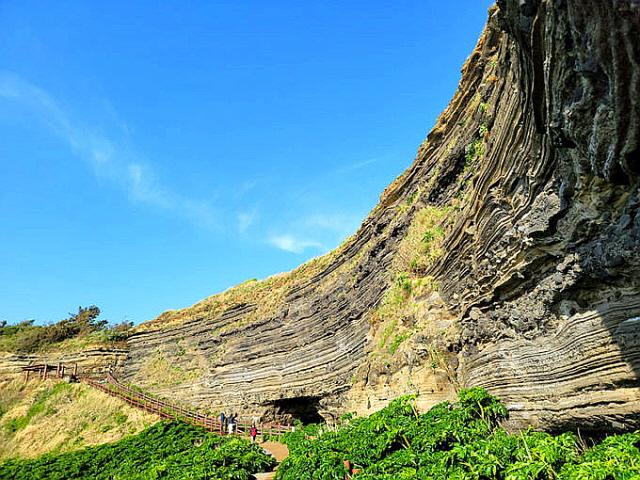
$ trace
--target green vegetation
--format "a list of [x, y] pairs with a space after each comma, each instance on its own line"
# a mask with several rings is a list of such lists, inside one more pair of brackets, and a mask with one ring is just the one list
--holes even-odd
[[450, 218], [451, 209], [447, 207], [426, 206], [417, 211], [404, 239], [400, 246], [394, 268], [395, 272], [409, 272], [412, 279], [419, 278], [442, 254], [442, 244]]
[[489, 128], [487, 123], [485, 122], [483, 122], [480, 126], [478, 131], [479, 135], [483, 138], [485, 138], [488, 136], [489, 132]]
[[[146, 359], [136, 374], [136, 379], [144, 382], [145, 386], [150, 387], [164, 387], [177, 385], [194, 380], [203, 374], [203, 370], [198, 363], [197, 357], [193, 357], [190, 362], [185, 362], [185, 365], [179, 365], [172, 361], [168, 354], [164, 352], [157, 351]], [[177, 357], [185, 356], [186, 350], [184, 346], [178, 345], [174, 355]]]
[[396, 353], [402, 344], [411, 337], [415, 331], [415, 323], [420, 314], [420, 301], [439, 288], [439, 282], [432, 276], [427, 274], [429, 269], [444, 254], [443, 245], [446, 233], [453, 221], [451, 208], [428, 205], [417, 210], [405, 236], [400, 245], [391, 270], [393, 280], [382, 301], [369, 319], [375, 330], [375, 344], [378, 350], [372, 354], [385, 358]]
[[394, 401], [386, 408], [366, 418], [358, 418], [335, 430], [313, 435], [301, 429], [284, 437], [291, 453], [278, 469], [277, 478], [281, 480], [343, 479], [345, 474], [344, 460], [349, 460], [354, 467], [362, 471], [353, 477], [360, 480], [395, 480], [399, 479], [468, 480], [630, 480], [640, 478], [640, 432], [610, 437], [590, 449], [586, 449], [578, 437], [571, 433], [555, 435], [529, 430], [512, 436], [499, 426], [499, 422], [507, 416], [506, 408], [497, 400], [478, 387], [460, 391], [458, 403], [444, 402], [433, 407], [427, 414], [418, 415], [412, 397], [403, 397]]
[[149, 480], [153, 479], [194, 480], [224, 479], [245, 480], [254, 472], [268, 470], [274, 466], [275, 460], [262, 452], [260, 447], [240, 438], [221, 437], [194, 426], [178, 422], [161, 422], [136, 435], [125, 438], [117, 442], [63, 454], [47, 454], [33, 460], [12, 459], [0, 464], [0, 480], [65, 480], [69, 479], [114, 480]]
[[52, 388], [41, 391], [36, 397], [34, 403], [31, 404], [24, 416], [16, 417], [9, 420], [3, 427], [10, 433], [14, 433], [25, 428], [34, 417], [42, 413], [46, 413], [47, 408], [51, 409], [52, 408], [47, 401], [51, 398], [57, 396], [65, 390], [69, 390], [71, 386], [66, 383], [61, 382], [55, 384]]
[[81, 347], [91, 344], [117, 343], [125, 341], [128, 337], [133, 324], [129, 322], [123, 322], [116, 325], [110, 326], [106, 320], [99, 320], [100, 310], [96, 305], [84, 308], [79, 306], [77, 314], [72, 314], [67, 318], [51, 324], [41, 326], [35, 325], [33, 320], [24, 321], [14, 325], [9, 325], [5, 322], [0, 322], [0, 351], [30, 353], [54, 347], [61, 347], [63, 341], [65, 347], [70, 347], [70, 342], [74, 342], [76, 346]]
[[470, 143], [467, 147], [465, 151], [465, 167], [463, 171], [469, 171], [482, 156], [483, 156], [484, 150], [483, 138], [477, 138]]
[[403, 332], [403, 333], [395, 335], [395, 336], [388, 349], [389, 353], [393, 355], [398, 349], [401, 344], [411, 336], [411, 332]]

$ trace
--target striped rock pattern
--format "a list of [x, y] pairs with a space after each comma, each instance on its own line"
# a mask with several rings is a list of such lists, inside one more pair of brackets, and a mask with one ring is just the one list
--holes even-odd
[[[390, 268], [415, 213], [425, 205], [454, 207], [442, 254], [426, 273], [438, 279], [442, 316], [455, 318], [460, 330], [447, 346], [456, 375], [451, 385], [482, 385], [508, 402], [514, 427], [532, 424], [546, 428], [623, 429], [640, 427], [640, 214], [640, 192], [640, 3], [636, 0], [499, 0], [476, 48], [464, 66], [458, 91], [421, 147], [413, 165], [383, 193], [380, 203], [341, 252], [315, 275], [295, 284], [273, 313], [246, 322], [258, 306], [249, 302], [212, 315], [201, 314], [179, 324], [156, 324], [132, 336], [122, 375], [167, 395], [177, 396], [204, 406], [252, 409], [262, 413], [287, 399], [316, 404], [325, 416], [381, 400], [382, 385], [401, 385], [408, 366], [425, 372], [416, 384], [440, 385], [432, 397], [435, 402], [453, 392], [427, 376], [426, 356], [408, 356], [380, 372], [370, 371], [368, 354], [372, 349], [368, 319], [392, 281]], [[173, 382], [154, 385], [145, 370], [151, 358], [168, 359], [167, 367], [180, 370]], [[472, 165], [468, 160], [470, 147], [481, 142], [482, 154]]]

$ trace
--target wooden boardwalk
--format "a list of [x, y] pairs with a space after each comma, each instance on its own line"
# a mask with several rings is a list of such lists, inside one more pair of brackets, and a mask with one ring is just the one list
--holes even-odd
[[[105, 378], [100, 379], [79, 373], [77, 365], [69, 368], [59, 363], [51, 365], [46, 363], [38, 365], [30, 365], [23, 368], [27, 381], [31, 374], [40, 379], [55, 378], [62, 379], [67, 378], [76, 379], [97, 389], [109, 395], [120, 399], [134, 407], [170, 420], [179, 420], [193, 425], [202, 427], [209, 431], [224, 435], [228, 434], [218, 417], [209, 416], [174, 402], [163, 400], [146, 393], [141, 389], [123, 383], [110, 373]], [[284, 434], [293, 430], [292, 426], [270, 422], [258, 425], [259, 433], [264, 438], [280, 437]], [[248, 436], [251, 425], [249, 422], [237, 422], [234, 434]]]

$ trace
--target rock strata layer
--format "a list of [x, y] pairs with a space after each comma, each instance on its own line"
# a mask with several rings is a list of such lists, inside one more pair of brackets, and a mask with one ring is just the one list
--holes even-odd
[[[294, 272], [279, 297], [248, 298], [221, 306], [214, 296], [184, 312], [170, 312], [140, 329], [129, 341], [129, 352], [120, 374], [147, 388], [209, 408], [239, 409], [265, 414], [311, 415], [313, 409], [328, 419], [346, 410], [371, 411], [393, 396], [415, 391], [425, 407], [451, 395], [459, 386], [481, 385], [508, 402], [514, 427], [532, 424], [546, 428], [627, 429], [640, 427], [640, 191], [640, 3], [635, 0], [502, 0], [491, 10], [487, 27], [463, 69], [459, 89], [422, 146], [413, 165], [383, 193], [381, 200], [354, 237], [333, 254], [315, 263], [314, 269]], [[415, 299], [418, 313], [400, 322], [413, 324], [412, 337], [388, 360], [376, 361], [375, 313], [396, 280], [395, 266], [411, 226], [421, 209], [429, 207], [447, 212], [441, 251], [420, 274], [432, 280], [438, 292]]]

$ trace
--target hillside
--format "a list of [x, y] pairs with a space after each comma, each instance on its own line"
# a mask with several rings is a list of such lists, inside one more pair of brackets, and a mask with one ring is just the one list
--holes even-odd
[[148, 426], [157, 422], [159, 418], [128, 406], [123, 402], [85, 385], [50, 381], [25, 383], [21, 377], [10, 382], [1, 384], [0, 411], [0, 460], [16, 457], [21, 458], [36, 457], [44, 453], [54, 451], [59, 453], [78, 450], [88, 446], [112, 442], [128, 435], [138, 433]]
[[[356, 233], [337, 249], [290, 272], [263, 280], [248, 282], [184, 309], [167, 312], [137, 328], [121, 352], [102, 351], [88, 367], [102, 372], [113, 363], [119, 377], [158, 394], [211, 410], [237, 410], [245, 414], [333, 420], [345, 412], [372, 413], [399, 395], [415, 394], [423, 411], [444, 399], [453, 399], [459, 387], [481, 386], [504, 401], [510, 413], [510, 426], [607, 431], [640, 428], [640, 337], [638, 328], [640, 316], [640, 105], [640, 4], [634, 0], [501, 0], [490, 10], [486, 28], [464, 67], [456, 94], [422, 144], [411, 167], [382, 193], [380, 201]], [[4, 372], [36, 357], [13, 356], [5, 360]]]

